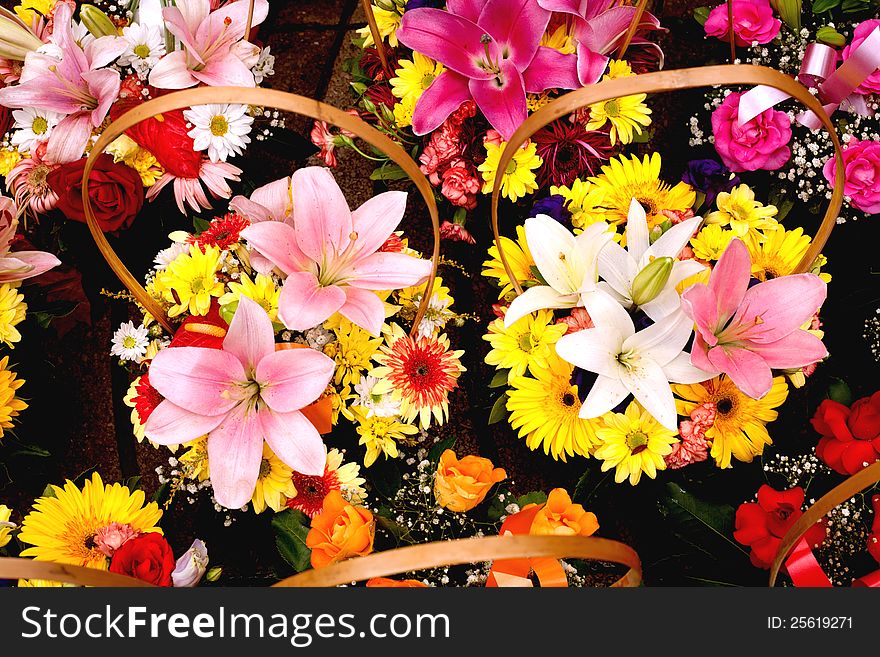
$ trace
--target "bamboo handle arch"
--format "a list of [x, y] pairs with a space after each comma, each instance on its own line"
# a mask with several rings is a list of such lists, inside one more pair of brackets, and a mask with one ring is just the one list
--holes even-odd
[[142, 580], [104, 570], [66, 564], [22, 558], [2, 557], [0, 561], [0, 580], [36, 579], [82, 586], [111, 587], [133, 587], [144, 588], [154, 586]]
[[[154, 300], [118, 257], [97, 222], [89, 197], [89, 186], [90, 175], [97, 160], [111, 142], [137, 123], [163, 113], [209, 103], [226, 104], [245, 104], [276, 109], [327, 122], [352, 133], [390, 157], [412, 180], [423, 198], [428, 210], [433, 230], [432, 270], [426, 282], [426, 290], [432, 290], [440, 259], [440, 237], [439, 214], [432, 186], [414, 161], [401, 146], [362, 120], [334, 107], [313, 99], [278, 90], [229, 86], [225, 87], [204, 87], [175, 92], [150, 100], [130, 110], [109, 125], [95, 143], [85, 163], [82, 180], [82, 202], [88, 228], [101, 253], [119, 279], [128, 289], [137, 301], [171, 334], [175, 331], [162, 306]], [[415, 335], [431, 297], [429, 292], [422, 297], [410, 334]]]
[[792, 78], [774, 69], [752, 65], [716, 65], [655, 72], [624, 78], [603, 81], [568, 93], [554, 100], [530, 116], [514, 133], [501, 154], [495, 176], [491, 200], [491, 225], [500, 260], [517, 294], [522, 294], [523, 290], [515, 276], [504, 252], [500, 238], [498, 214], [502, 178], [506, 167], [520, 147], [536, 132], [552, 122], [588, 105], [615, 98], [641, 93], [654, 93], [722, 85], [766, 85], [783, 91], [799, 101], [817, 115], [830, 136], [835, 152], [835, 181], [832, 195], [824, 217], [810, 246], [794, 271], [799, 274], [808, 270], [825, 245], [834, 227], [842, 203], [845, 177], [841, 144], [833, 124], [817, 99], [801, 84]]

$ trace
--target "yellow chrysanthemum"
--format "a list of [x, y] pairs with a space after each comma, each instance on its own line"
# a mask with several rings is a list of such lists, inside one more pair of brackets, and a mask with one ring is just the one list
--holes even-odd
[[29, 25], [37, 18], [42, 17], [49, 17], [57, 0], [22, 0], [18, 5], [13, 8], [15, 12], [23, 21]]
[[398, 128], [405, 128], [411, 126], [416, 103], [416, 98], [409, 96], [396, 103], [393, 108], [393, 113], [396, 124]]
[[22, 159], [23, 155], [16, 150], [0, 149], [0, 176], [6, 177], [9, 173]]
[[529, 113], [533, 113], [550, 103], [552, 99], [547, 92], [542, 92], [540, 93], [528, 93], [526, 96], [527, 109]]
[[378, 352], [383, 342], [382, 338], [375, 338], [367, 331], [355, 325], [350, 321], [344, 318], [339, 328], [334, 329], [337, 340], [325, 345], [324, 353], [335, 360], [336, 366], [334, 374], [334, 384], [339, 385], [350, 386], [355, 384], [360, 380], [363, 373], [372, 366], [370, 361]]
[[[533, 141], [518, 150], [508, 164], [502, 176], [501, 195], [515, 202], [526, 195], [534, 193], [538, 188], [535, 172], [542, 165], [543, 161], [536, 153], [537, 146]], [[506, 146], [506, 141], [498, 145], [491, 142], [486, 143], [487, 156], [484, 162], [478, 166], [484, 182], [482, 190], [483, 194], [491, 194], [501, 154]]]
[[[397, 38], [396, 33], [400, 26], [402, 15], [395, 11], [390, 11], [377, 6], [374, 4], [372, 8], [375, 18], [380, 36], [383, 41], [387, 40], [389, 45], [393, 48], [397, 47], [399, 43]], [[363, 48], [367, 48], [375, 45], [369, 26], [356, 30], [359, 36], [364, 38]]]
[[367, 451], [364, 460], [365, 467], [370, 467], [376, 460], [380, 454], [384, 454], [386, 458], [397, 458], [399, 454], [397, 446], [397, 442], [409, 443], [413, 442], [412, 436], [418, 434], [418, 428], [410, 424], [401, 422], [399, 417], [379, 417], [374, 415], [368, 417], [367, 410], [360, 406], [355, 406], [350, 409], [358, 425], [356, 430], [360, 437], [359, 444], [365, 446]]
[[695, 236], [691, 238], [690, 243], [694, 253], [695, 258], [707, 262], [714, 262], [718, 260], [726, 249], [735, 235], [734, 231], [725, 229], [719, 224], [708, 224], [703, 227]]
[[788, 387], [783, 376], [774, 377], [771, 391], [761, 399], [756, 400], [742, 393], [728, 377], [722, 375], [699, 384], [672, 386], [673, 391], [680, 399], [675, 400], [678, 414], [686, 417], [698, 406], [705, 403], [715, 404], [716, 414], [714, 424], [704, 433], [711, 446], [711, 454], [719, 468], [731, 468], [731, 456], [742, 462], [749, 462], [762, 453], [765, 446], [773, 443], [765, 426], [776, 419], [778, 414], [775, 409], [787, 399]]
[[33, 510], [23, 519], [19, 540], [32, 546], [22, 551], [21, 555], [39, 560], [83, 566], [106, 570], [109, 563], [108, 557], [96, 540], [102, 530], [114, 523], [128, 528], [136, 533], [163, 532], [157, 525], [163, 514], [155, 502], [145, 503], [145, 493], [139, 489], [131, 493], [128, 487], [119, 484], [105, 485], [97, 472], [80, 489], [69, 479], [63, 487], [51, 486], [55, 497], [40, 497], [35, 501]]
[[19, 294], [17, 284], [3, 283], [0, 287], [0, 341], [13, 349], [15, 344], [21, 340], [21, 335], [15, 327], [25, 319], [28, 305], [24, 302], [24, 295]]
[[10, 521], [12, 510], [5, 505], [0, 505], [0, 548], [2, 548], [10, 542], [11, 538], [11, 532], [16, 527], [15, 523]]
[[257, 272], [253, 282], [246, 273], [242, 273], [238, 281], [232, 281], [228, 283], [229, 292], [222, 295], [218, 301], [221, 307], [221, 314], [230, 321], [237, 308], [239, 300], [242, 295], [256, 302], [265, 310], [272, 321], [276, 320], [279, 305], [280, 289], [271, 277]]
[[[642, 127], [650, 125], [651, 121], [650, 117], [651, 111], [644, 102], [648, 95], [641, 93], [607, 100], [589, 105], [590, 119], [585, 126], [587, 130], [597, 130], [607, 123], [611, 123], [610, 134], [610, 140], [612, 147], [618, 139], [623, 144], [628, 144], [632, 142], [634, 134], [642, 135]], [[609, 64], [609, 72], [603, 76], [603, 80], [609, 80], [626, 77], [631, 77], [635, 75], [626, 61], [620, 60], [612, 60]]]
[[178, 457], [178, 466], [184, 478], [199, 481], [205, 481], [209, 479], [210, 475], [207, 450], [207, 436], [203, 436], [184, 445], [185, 451]]
[[[516, 227], [517, 240], [514, 241], [504, 236], [500, 237], [500, 243], [508, 263], [516, 280], [525, 286], [528, 282], [537, 283], [534, 267], [535, 263], [528, 246], [523, 225]], [[498, 299], [512, 300], [514, 293], [514, 288], [501, 260], [497, 244], [493, 244], [488, 250], [489, 260], [484, 261], [482, 275], [486, 277], [496, 279], [500, 288]]]
[[656, 472], [667, 468], [663, 457], [672, 452], [672, 445], [678, 442], [677, 433], [664, 427], [636, 401], [631, 401], [623, 414], [610, 412], [601, 417], [601, 424], [595, 433], [601, 444], [592, 452], [596, 458], [604, 461], [601, 469], [603, 472], [615, 468], [615, 482], [620, 483], [628, 478], [631, 485], [637, 485], [643, 473], [652, 479], [656, 478]]
[[[744, 240], [749, 252], [752, 263], [752, 275], [762, 281], [789, 275], [793, 273], [810, 246], [812, 240], [810, 236], [804, 234], [803, 228], [799, 227], [792, 230], [785, 230], [781, 225], [776, 229], [764, 231], [750, 231]], [[828, 283], [831, 279], [830, 275], [819, 273], [820, 277]]]
[[536, 313], [524, 316], [507, 329], [504, 325], [504, 320], [499, 318], [489, 324], [487, 334], [482, 337], [491, 344], [492, 350], [485, 356], [485, 362], [498, 368], [509, 369], [508, 380], [524, 375], [530, 366], [546, 369], [548, 365], [548, 358], [556, 356], [553, 346], [566, 332], [568, 327], [564, 324], [555, 324], [552, 311], [541, 310]]
[[164, 169], [150, 151], [141, 147], [131, 138], [123, 134], [108, 145], [105, 151], [113, 156], [114, 162], [121, 162], [138, 172], [144, 186], [151, 187], [164, 174]]
[[276, 512], [283, 510], [287, 498], [297, 495], [292, 479], [293, 470], [277, 457], [268, 444], [263, 442], [263, 451], [259, 474], [251, 500], [254, 512], [258, 514], [269, 508]]
[[525, 438], [528, 448], [535, 450], [542, 446], [544, 453], [565, 461], [572, 455], [588, 456], [596, 441], [596, 426], [593, 421], [579, 418], [580, 403], [577, 386], [571, 383], [572, 365], [554, 355], [547, 359], [547, 367], [530, 366], [529, 371], [534, 378], [527, 376], [516, 377], [510, 381], [512, 388], [508, 391], [507, 410], [511, 413], [509, 419], [512, 428], [516, 429], [520, 438]]
[[659, 214], [661, 210], [684, 211], [692, 207], [696, 197], [694, 190], [686, 183], [680, 182], [673, 186], [668, 185], [660, 180], [661, 158], [658, 152], [644, 156], [641, 160], [636, 154], [630, 157], [620, 156], [612, 158], [607, 165], [601, 166], [601, 175], [589, 178], [604, 194], [603, 205], [607, 211], [607, 220], [616, 224], [624, 223], [627, 218], [631, 201], [634, 197], [645, 209], [650, 229], [666, 220], [666, 216]]
[[216, 279], [215, 275], [220, 265], [220, 249], [215, 246], [206, 246], [204, 252], [196, 245], [192, 245], [187, 253], [181, 254], [156, 276], [157, 286], [162, 290], [163, 298], [172, 305], [167, 312], [171, 318], [186, 312], [195, 315], [206, 315], [209, 311], [212, 297], [221, 297], [225, 292], [223, 284]]
[[774, 218], [777, 213], [777, 208], [772, 205], [765, 206], [760, 202], [755, 200], [755, 193], [747, 184], [740, 184], [729, 192], [720, 192], [716, 198], [717, 211], [709, 213], [705, 218], [707, 223], [727, 226], [739, 237], [745, 237], [748, 233], [758, 230], [772, 230], [780, 226]]
[[367, 494], [366, 490], [363, 486], [366, 482], [365, 478], [360, 476], [360, 465], [354, 462], [343, 463], [343, 453], [336, 449], [330, 449], [327, 454], [326, 472], [335, 475], [340, 490], [346, 500], [352, 504], [361, 504], [366, 500]]
[[395, 76], [389, 80], [391, 87], [392, 94], [401, 100], [409, 99], [414, 102], [419, 99], [424, 92], [445, 69], [443, 65], [418, 52], [413, 52], [413, 60], [402, 59], [398, 61], [399, 68], [395, 69]]
[[604, 194], [599, 188], [591, 183], [575, 178], [570, 186], [551, 186], [550, 194], [555, 195], [562, 195], [565, 199], [565, 206], [572, 214], [571, 220], [573, 228], [578, 232], [591, 224], [606, 220], [606, 214], [603, 205]]
[[24, 384], [25, 380], [17, 378], [16, 373], [7, 368], [9, 357], [0, 358], [0, 438], [4, 437], [4, 430], [13, 428], [14, 420], [21, 411], [28, 407], [27, 403], [16, 397], [17, 390]]
[[542, 36], [540, 44], [542, 46], [554, 49], [563, 54], [574, 54], [578, 48], [572, 33], [569, 31], [567, 23], [563, 22], [550, 33], [549, 28]]

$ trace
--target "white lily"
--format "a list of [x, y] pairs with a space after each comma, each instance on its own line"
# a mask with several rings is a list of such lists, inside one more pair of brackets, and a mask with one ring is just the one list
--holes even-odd
[[614, 299], [600, 290], [586, 299], [586, 308], [596, 327], [563, 336], [556, 344], [556, 351], [560, 357], [580, 368], [598, 374], [598, 378], [588, 394], [579, 414], [581, 418], [588, 419], [598, 417], [614, 408], [631, 394], [662, 425], [671, 430], [677, 429], [676, 407], [669, 382], [686, 384], [695, 383], [711, 378], [711, 374], [697, 368], [690, 363], [690, 354], [683, 351], [693, 331], [693, 321], [679, 310], [637, 333], [629, 313]]
[[549, 216], [540, 214], [525, 221], [526, 240], [537, 268], [547, 285], [538, 285], [528, 288], [511, 303], [505, 315], [504, 321], [506, 328], [527, 314], [543, 309], [573, 308], [584, 305], [584, 298], [597, 291], [599, 252], [612, 240], [607, 223], [598, 222], [589, 226], [577, 236]]
[[[598, 254], [599, 274], [605, 282], [598, 284], [625, 308], [639, 307], [652, 320], [657, 321], [677, 311], [680, 306], [680, 296], [675, 288], [679, 283], [706, 268], [696, 260], [676, 260], [677, 256], [690, 239], [702, 221], [702, 217], [694, 217], [673, 226], [654, 242], [650, 243], [646, 214], [641, 204], [633, 198], [630, 205], [626, 227], [627, 250], [612, 241]], [[653, 261], [664, 258], [672, 267], [658, 268], [651, 290], [645, 296], [644, 281], [635, 280]], [[640, 298], [648, 300], [640, 302]]]

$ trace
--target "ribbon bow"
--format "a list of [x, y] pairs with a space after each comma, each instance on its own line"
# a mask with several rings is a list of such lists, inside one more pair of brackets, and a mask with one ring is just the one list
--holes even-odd
[[[818, 97], [829, 117], [842, 105], [852, 107], [861, 116], [870, 116], [870, 111], [862, 96], [854, 93], [864, 80], [880, 67], [880, 27], [878, 27], [856, 48], [852, 50], [849, 57], [837, 68], [837, 52], [829, 46], [814, 42], [807, 46], [802, 64], [796, 79], [807, 87], [818, 87]], [[739, 124], [743, 125], [774, 105], [789, 98], [788, 94], [774, 88], [762, 85], [749, 90], [740, 99], [738, 115]], [[796, 119], [800, 124], [811, 129], [818, 129], [822, 124], [811, 110], [798, 115]]]
[[[796, 545], [791, 554], [785, 562], [786, 569], [795, 587], [833, 587], [832, 583], [819, 564], [807, 541], [802, 538]], [[880, 569], [872, 573], [853, 580], [851, 587], [880, 587]]]

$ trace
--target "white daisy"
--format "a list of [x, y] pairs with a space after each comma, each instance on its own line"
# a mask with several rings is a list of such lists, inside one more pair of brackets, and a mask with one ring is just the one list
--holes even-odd
[[261, 50], [258, 60], [252, 69], [256, 84], [259, 85], [265, 78], [275, 74], [274, 67], [275, 57], [270, 54], [270, 47], [267, 46]]
[[71, 29], [74, 39], [79, 46], [83, 48], [95, 40], [95, 37], [82, 22], [72, 22]]
[[210, 104], [193, 107], [183, 113], [185, 119], [194, 126], [187, 134], [194, 139], [194, 149], [198, 151], [207, 150], [211, 162], [225, 161], [231, 155], [241, 154], [246, 146], [252, 140], [248, 137], [254, 118], [248, 114], [248, 106], [235, 104]]
[[158, 271], [164, 271], [170, 263], [174, 261], [178, 256], [184, 253], [188, 253], [190, 245], [184, 242], [174, 242], [171, 246], [157, 253], [154, 259], [154, 268]]
[[24, 108], [11, 112], [14, 120], [13, 127], [12, 144], [17, 147], [18, 151], [23, 153], [31, 150], [38, 144], [48, 140], [53, 128], [64, 118], [63, 114], [52, 111], [40, 110], [32, 108]]
[[135, 23], [123, 29], [123, 38], [128, 46], [126, 50], [118, 59], [118, 63], [123, 66], [131, 66], [136, 72], [140, 79], [145, 80], [153, 67], [166, 52], [164, 39], [159, 27], [154, 25], [142, 25]]
[[130, 321], [123, 324], [117, 329], [112, 338], [111, 355], [118, 356], [123, 360], [138, 361], [143, 358], [150, 343], [148, 333], [148, 329], [142, 325], [136, 326]]
[[353, 388], [358, 395], [358, 401], [354, 404], [367, 409], [367, 417], [375, 416], [378, 417], [391, 417], [399, 414], [401, 404], [399, 400], [394, 400], [390, 393], [375, 393], [374, 388], [380, 381], [378, 378], [368, 375], [363, 377]]
[[[447, 297], [445, 300], [441, 300], [437, 294], [433, 294], [430, 300], [424, 316], [419, 323], [418, 332], [419, 337], [431, 338], [437, 330], [445, 326], [448, 320], [455, 316], [453, 312], [449, 309], [452, 299]], [[421, 294], [415, 302], [420, 303]]]

